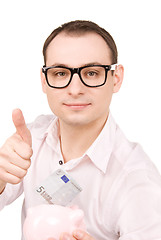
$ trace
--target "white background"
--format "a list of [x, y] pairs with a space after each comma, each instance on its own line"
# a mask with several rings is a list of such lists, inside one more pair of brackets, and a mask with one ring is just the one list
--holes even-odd
[[[0, 146], [14, 131], [11, 116], [12, 110], [18, 107], [22, 109], [27, 122], [33, 121], [37, 115], [42, 114], [50, 113], [45, 96], [41, 90], [40, 78], [39, 76], [40, 68], [43, 64], [42, 53], [42, 49], [43, 43], [52, 30], [65, 22], [78, 19], [91, 20], [108, 30], [114, 38], [118, 47], [119, 55], [119, 62], [123, 64], [125, 68], [125, 73], [124, 82], [121, 91], [114, 95], [111, 110], [114, 117], [128, 138], [132, 141], [139, 142], [161, 172], [161, 143], [160, 139], [161, 135], [161, 111], [160, 107], [161, 103], [161, 78], [160, 74], [161, 54], [161, 27], [160, 0], [142, 0], [128, 1], [123, 0], [97, 1], [83, 0], [79, 1], [71, 0], [66, 1], [32, 0], [24, 1], [20, 0], [6, 1], [1, 2], [0, 11]], [[21, 235], [20, 226], [20, 217], [22, 198], [21, 196], [17, 201], [0, 212], [0, 239], [7, 240], [14, 239], [19, 240]]]

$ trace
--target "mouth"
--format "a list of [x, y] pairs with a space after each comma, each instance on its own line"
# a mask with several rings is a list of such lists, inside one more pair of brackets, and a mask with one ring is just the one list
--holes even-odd
[[68, 108], [74, 110], [81, 110], [86, 108], [92, 105], [90, 104], [92, 103], [71, 103], [67, 104], [69, 103], [64, 103], [63, 105]]

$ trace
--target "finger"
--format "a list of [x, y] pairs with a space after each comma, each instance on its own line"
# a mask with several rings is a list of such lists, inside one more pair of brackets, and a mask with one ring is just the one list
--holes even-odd
[[94, 240], [89, 234], [81, 230], [75, 230], [73, 233], [74, 238], [78, 240]]
[[24, 178], [25, 174], [26, 176], [27, 170], [20, 168], [20, 167], [13, 164], [9, 162], [5, 162], [3, 165], [3, 167], [1, 167], [1, 170], [5, 172], [15, 176], [21, 179]]
[[[3, 167], [6, 162], [9, 163], [10, 163], [16, 166], [25, 170], [26, 170], [30, 167], [31, 163], [31, 161], [29, 158], [28, 160], [24, 159], [17, 154], [16, 152], [12, 152], [10, 156], [9, 156], [5, 153], [1, 152], [0, 159], [0, 167]], [[5, 159], [8, 161], [2, 161], [3, 158], [3, 160]]]
[[21, 110], [19, 109], [15, 109], [14, 111], [13, 109], [12, 118], [13, 122], [15, 126], [17, 132], [26, 143], [30, 146], [32, 146], [32, 141], [31, 134], [29, 130], [26, 125], [24, 117]]
[[15, 176], [14, 175], [9, 173], [2, 169], [0, 169], [0, 172], [1, 178], [5, 183], [16, 184], [20, 183], [21, 181], [21, 179], [19, 177]]
[[20, 157], [15, 153], [15, 157], [13, 154], [12, 160], [11, 158], [10, 163], [24, 170], [28, 170], [28, 168], [29, 168], [31, 164], [31, 160], [27, 159], [29, 160], [24, 159]]
[[66, 233], [62, 233], [59, 239], [60, 240], [75, 240], [75, 238], [74, 238], [69, 234], [65, 232]]
[[9, 154], [11, 160], [12, 156], [13, 153], [17, 153], [17, 155], [18, 155], [22, 158], [26, 160], [30, 160], [31, 156], [32, 156], [33, 152], [32, 148], [28, 144], [24, 142], [18, 133], [16, 133], [11, 137], [10, 137], [7, 141], [9, 148], [8, 146], [7, 151]]

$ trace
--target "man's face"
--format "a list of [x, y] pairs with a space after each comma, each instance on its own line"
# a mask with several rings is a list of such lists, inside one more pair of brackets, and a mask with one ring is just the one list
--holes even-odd
[[[61, 89], [50, 88], [46, 83], [44, 74], [41, 75], [42, 80], [42, 84], [43, 90], [47, 95], [49, 105], [53, 113], [58, 116], [60, 123], [62, 123], [73, 126], [88, 126], [93, 124], [102, 123], [102, 124], [106, 121], [109, 111], [109, 107], [113, 93], [119, 89], [115, 90], [116, 86], [116, 77], [112, 75], [111, 71], [109, 71], [105, 85], [99, 87], [93, 88], [85, 86], [81, 81], [78, 74], [74, 74], [70, 85], [65, 88]], [[102, 37], [97, 34], [93, 33], [89, 33], [81, 36], [70, 36], [63, 33], [61, 33], [55, 37], [49, 45], [47, 49], [46, 62], [46, 66], [58, 65], [62, 65], [73, 68], [81, 67], [85, 65], [96, 64], [107, 65], [111, 64], [110, 50], [105, 42]]]

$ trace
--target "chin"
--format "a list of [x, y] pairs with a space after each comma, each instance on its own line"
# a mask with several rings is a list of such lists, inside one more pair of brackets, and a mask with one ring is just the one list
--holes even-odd
[[67, 125], [75, 127], [81, 127], [89, 125], [91, 121], [90, 122], [89, 118], [84, 119], [80, 117], [78, 118], [79, 117], [75, 117], [67, 119], [62, 119], [62, 123], [63, 122]]

